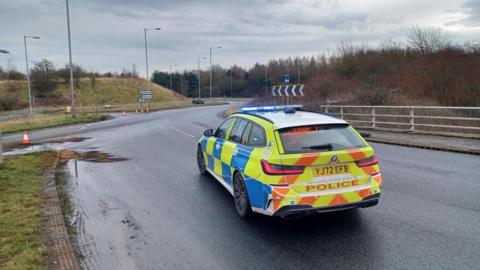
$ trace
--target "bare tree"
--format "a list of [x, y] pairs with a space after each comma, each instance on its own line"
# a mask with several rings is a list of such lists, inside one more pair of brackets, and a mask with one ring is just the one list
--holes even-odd
[[407, 41], [411, 48], [423, 54], [438, 52], [451, 46], [451, 44], [445, 32], [438, 28], [423, 28], [416, 26], [409, 28], [407, 35]]
[[337, 49], [341, 57], [342, 56], [353, 55], [355, 52], [355, 48], [352, 43], [351, 40], [341, 40], [337, 45]]
[[35, 91], [37, 96], [42, 97], [46, 96], [56, 88], [56, 69], [54, 63], [48, 60], [44, 59], [39, 62], [35, 63], [35, 65], [30, 74], [32, 85], [33, 90]]
[[[84, 76], [86, 72], [84, 70], [82, 67], [76, 64], [73, 64], [73, 71], [74, 81], [77, 88], [81, 87], [80, 86], [80, 78]], [[65, 84], [69, 83], [70, 81], [70, 73], [69, 64], [64, 64], [66, 65], [62, 68], [58, 69], [57, 74], [60, 78], [62, 78]]]

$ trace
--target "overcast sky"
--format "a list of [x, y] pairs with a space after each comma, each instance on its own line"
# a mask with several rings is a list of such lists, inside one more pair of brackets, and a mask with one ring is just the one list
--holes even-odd
[[[210, 46], [222, 46], [222, 49], [214, 50], [213, 63], [225, 66], [237, 64], [247, 67], [257, 62], [263, 63], [269, 59], [292, 56], [311, 56], [334, 50], [339, 40], [350, 40], [355, 44], [364, 44], [374, 47], [387, 38], [400, 40], [404, 39], [406, 29], [412, 25], [443, 28], [453, 40], [463, 41], [467, 40], [480, 41], [480, 0], [325, 0], [196, 0], [70, 0], [73, 60], [87, 69], [102, 71], [120, 71], [124, 68], [130, 68], [134, 62], [140, 74], [144, 74], [145, 68], [143, 29], [147, 27], [162, 27], [161, 31], [148, 32], [150, 69], [168, 70], [170, 64], [177, 64], [179, 70], [196, 68], [198, 56], [208, 56]], [[58, 66], [63, 66], [68, 60], [65, 0], [0, 0], [0, 48], [11, 51], [10, 56], [0, 53], [0, 65], [6, 66], [9, 56], [19, 70], [25, 71], [23, 35], [39, 35], [41, 40], [27, 40], [29, 59], [32, 63], [45, 58], [51, 60]], [[208, 60], [203, 62], [205, 68]]]

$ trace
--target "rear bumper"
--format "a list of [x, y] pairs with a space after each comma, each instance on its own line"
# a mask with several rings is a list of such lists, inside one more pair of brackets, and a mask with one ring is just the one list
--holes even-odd
[[331, 212], [351, 209], [356, 208], [364, 208], [373, 206], [379, 203], [378, 202], [380, 197], [380, 192], [366, 197], [362, 199], [362, 200], [358, 202], [338, 205], [333, 206], [319, 207], [313, 207], [309, 205], [287, 205], [282, 207], [275, 212], [272, 216], [277, 216], [283, 218], [290, 216], [299, 215], [309, 215], [319, 213]]

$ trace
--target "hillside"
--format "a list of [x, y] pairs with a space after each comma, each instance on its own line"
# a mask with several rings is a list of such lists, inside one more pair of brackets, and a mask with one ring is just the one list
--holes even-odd
[[[146, 88], [146, 80], [138, 78], [123, 78], [113, 77], [111, 78], [97, 78], [94, 88], [90, 79], [84, 77], [80, 81], [80, 85], [77, 89], [77, 101], [79, 105], [125, 104], [137, 102], [139, 90]], [[28, 102], [27, 85], [26, 81], [0, 81], [0, 110], [13, 110], [27, 107]], [[48, 98], [37, 98], [35, 104], [40, 105], [50, 106], [67, 105], [70, 101], [70, 85], [59, 81], [55, 90], [50, 93]], [[154, 83], [149, 84], [153, 91], [154, 101], [159, 102], [185, 99], [186, 98], [165, 88]]]

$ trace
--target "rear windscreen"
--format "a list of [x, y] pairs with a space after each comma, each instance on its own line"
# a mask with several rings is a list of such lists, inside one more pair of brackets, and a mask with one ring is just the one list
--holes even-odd
[[282, 142], [283, 148], [285, 153], [299, 153], [320, 152], [342, 150], [366, 147], [366, 145], [363, 141], [353, 130], [349, 125], [341, 124], [333, 124], [329, 125], [316, 125], [285, 128], [278, 131]]

